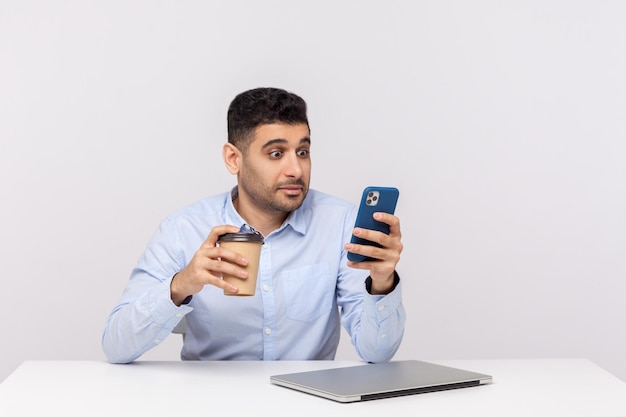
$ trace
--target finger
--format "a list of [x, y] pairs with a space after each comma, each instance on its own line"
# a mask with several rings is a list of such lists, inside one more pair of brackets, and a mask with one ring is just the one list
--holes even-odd
[[227, 292], [234, 293], [238, 293], [238, 287], [222, 279], [222, 274], [215, 271], [211, 274], [211, 279], [206, 283], [219, 288]]
[[356, 262], [352, 261], [347, 261], [347, 266], [355, 269], [370, 270], [370, 266], [369, 265], [373, 262], [367, 261]]
[[[364, 245], [351, 243], [347, 243], [344, 247], [346, 251], [357, 254], [376, 259], [375, 263], [376, 261], [384, 260], [385, 256], [385, 249], [370, 245]], [[360, 264], [364, 263], [366, 261], [361, 261]]]
[[193, 270], [195, 271], [194, 275], [194, 279], [198, 288], [196, 292], [200, 291], [204, 286], [209, 285], [217, 287], [228, 292], [236, 293], [238, 290], [237, 286], [230, 284], [222, 279], [224, 274], [230, 274], [237, 276], [238, 272], [234, 270], [235, 266], [219, 259], [212, 259], [203, 256], [195, 262]]
[[370, 277], [374, 280], [379, 280], [393, 275], [393, 271], [395, 270], [395, 266], [390, 262], [377, 260], [375, 261], [366, 261], [358, 262], [348, 261], [346, 266], [357, 269], [365, 270], [369, 271]]
[[211, 259], [218, 259], [222, 261], [246, 267], [248, 264], [248, 259], [239, 253], [225, 247], [218, 246], [214, 248], [209, 248], [206, 252], [211, 254], [208, 257]]
[[220, 225], [222, 226], [217, 226], [212, 229], [204, 243], [203, 242], [202, 248], [209, 248], [216, 247], [220, 236], [224, 234], [231, 233], [235, 233], [239, 232], [239, 228], [233, 225]]
[[249, 262], [243, 256], [231, 250], [219, 246], [217, 247], [204, 247], [197, 251], [186, 269], [192, 272], [188, 277], [198, 277], [191, 281], [200, 281], [204, 284], [209, 283], [213, 284], [212, 278], [221, 279], [222, 274], [228, 274], [236, 276], [245, 276], [245, 271], [241, 268], [246, 266]]
[[213, 276], [218, 277], [221, 279], [224, 275], [228, 275], [243, 279], [246, 279], [248, 276], [248, 272], [243, 269], [239, 266], [223, 259], [215, 259], [211, 260], [211, 264], [209, 270]]
[[377, 212], [373, 214], [375, 220], [389, 225], [389, 235], [400, 235], [400, 221], [398, 217], [394, 215], [388, 213], [382, 212]]
[[354, 228], [353, 234], [358, 237], [365, 240], [376, 243], [384, 247], [388, 245], [385, 244], [390, 240], [390, 236], [383, 232], [368, 229], [358, 228]]
[[[346, 251], [376, 259], [378, 261], [388, 262], [395, 268], [400, 259], [400, 255], [403, 249], [403, 245], [401, 241], [398, 237], [391, 238], [383, 233], [377, 232], [369, 231], [367, 240], [374, 241], [374, 239], [378, 239], [381, 246], [351, 243], [346, 244], [344, 247]], [[366, 234], [360, 234], [361, 238]]]

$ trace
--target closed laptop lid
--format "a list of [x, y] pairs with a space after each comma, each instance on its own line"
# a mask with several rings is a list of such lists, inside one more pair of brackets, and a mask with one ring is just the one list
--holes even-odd
[[381, 363], [277, 375], [270, 376], [270, 383], [341, 402], [351, 402], [377, 399], [476, 386], [492, 382], [492, 376], [471, 371], [414, 360]]

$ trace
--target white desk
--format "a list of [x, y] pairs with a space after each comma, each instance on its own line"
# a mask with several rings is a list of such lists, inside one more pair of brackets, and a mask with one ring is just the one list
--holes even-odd
[[309, 415], [325, 417], [410, 416], [552, 416], [626, 416], [626, 384], [586, 359], [548, 359], [543, 360], [499, 360], [435, 361], [431, 362], [491, 374], [495, 380], [492, 384], [469, 388], [348, 404], [339, 403], [270, 384], [269, 377], [274, 374], [363, 364], [359, 362], [326, 361], [258, 362], [155, 362], [139, 361], [129, 365], [115, 365], [97, 361], [26, 361], [0, 385], [0, 417], [59, 415], [66, 417], [105, 416], [239, 416], [270, 417]]

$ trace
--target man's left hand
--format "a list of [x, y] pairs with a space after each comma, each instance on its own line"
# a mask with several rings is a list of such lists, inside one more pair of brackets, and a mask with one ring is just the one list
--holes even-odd
[[393, 286], [394, 280], [394, 272], [399, 261], [403, 246], [401, 240], [400, 219], [394, 215], [382, 212], [375, 212], [374, 219], [389, 225], [389, 234], [372, 230], [360, 228], [355, 228], [353, 234], [358, 237], [367, 240], [378, 243], [381, 247], [348, 243], [343, 247], [348, 251], [376, 259], [371, 261], [356, 262], [348, 261], [347, 266], [355, 268], [369, 270], [372, 281], [371, 294], [385, 294], [389, 293]]

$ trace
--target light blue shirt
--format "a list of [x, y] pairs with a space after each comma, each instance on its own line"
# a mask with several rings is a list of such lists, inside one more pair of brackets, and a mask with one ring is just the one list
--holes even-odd
[[364, 287], [368, 272], [346, 266], [347, 254], [343, 247], [350, 239], [356, 215], [356, 206], [311, 189], [301, 207], [290, 214], [281, 227], [266, 236], [261, 252], [256, 294], [250, 297], [225, 296], [220, 288], [209, 285], [193, 297], [189, 304], [178, 307], [170, 299], [170, 283], [173, 275], [184, 268], [215, 226], [229, 224], [240, 226], [245, 222], [234, 208], [232, 197], [237, 191], [236, 187], [231, 192], [204, 199], [169, 215], [156, 231], [133, 271], [119, 303], [110, 314], [103, 332], [103, 348], [109, 362], [124, 363], [133, 361], [168, 337], [181, 319], [185, 316], [187, 331], [180, 357], [185, 360], [334, 360], [340, 336], [340, 324], [346, 329], [357, 352], [364, 361], [381, 362], [390, 360], [398, 349], [402, 338], [406, 316], [402, 305], [401, 284], [385, 296], [369, 294]]

